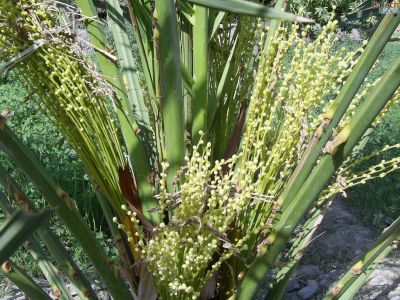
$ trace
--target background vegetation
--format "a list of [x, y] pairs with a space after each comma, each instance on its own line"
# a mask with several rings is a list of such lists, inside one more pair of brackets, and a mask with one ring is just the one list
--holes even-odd
[[[400, 199], [399, 195], [400, 189], [400, 172], [394, 172], [378, 180], [369, 181], [360, 188], [354, 188], [348, 194], [348, 204], [355, 209], [357, 213], [365, 223], [371, 225], [371, 219], [374, 228], [380, 232], [386, 227], [391, 224], [396, 217], [400, 214]], [[385, 116], [383, 120], [371, 134], [367, 143], [361, 154], [363, 156], [376, 150], [381, 149], [386, 145], [395, 144], [400, 141], [400, 106], [398, 105], [393, 107]], [[378, 67], [372, 70], [370, 81], [374, 81], [382, 75], [384, 70], [400, 55], [400, 49], [399, 42], [392, 42], [387, 45], [382, 54]], [[377, 164], [383, 159], [387, 159], [386, 155], [379, 155], [372, 164]], [[366, 169], [366, 164], [361, 164], [360, 169]], [[347, 46], [345, 42], [342, 46]]]
[[[334, 7], [343, 30], [351, 30], [352, 26], [361, 27], [365, 29], [369, 28], [374, 25], [378, 17], [376, 13], [369, 10], [371, 7], [370, 1], [360, 0], [351, 1], [347, 0], [294, 0], [288, 2], [287, 10], [297, 14], [313, 18], [318, 24], [327, 24]], [[265, 0], [264, 2], [269, 5], [276, 3], [276, 0]], [[360, 14], [360, 12], [366, 10], [366, 13]]]

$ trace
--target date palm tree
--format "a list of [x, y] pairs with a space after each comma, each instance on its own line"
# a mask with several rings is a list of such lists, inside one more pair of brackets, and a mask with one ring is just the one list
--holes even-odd
[[[311, 20], [284, 12], [285, 1], [278, 1], [274, 9], [248, 0], [138, 0], [93, 2], [89, 0], [77, 0], [71, 3], [35, 0], [0, 0], [0, 59], [5, 62], [0, 72], [12, 71], [30, 92], [39, 110], [48, 115], [78, 154], [92, 181], [120, 256], [117, 263], [109, 259], [78, 212], [75, 202], [44, 170], [39, 162], [6, 124], [7, 112], [1, 115], [0, 146], [29, 178], [60, 217], [83, 248], [114, 299], [203, 299], [220, 298], [251, 299], [266, 275], [284, 255], [287, 262], [278, 271], [265, 297], [269, 299], [281, 299], [288, 281], [333, 195], [399, 168], [398, 145], [390, 145], [363, 158], [358, 153], [372, 125], [378, 123], [386, 111], [400, 100], [400, 59], [396, 60], [378, 81], [367, 83], [368, 74], [400, 21], [400, 15], [384, 15], [372, 38], [355, 51], [335, 50], [337, 39], [334, 15], [315, 40], [307, 40]], [[44, 242], [60, 268], [64, 270], [82, 298], [96, 299], [96, 295], [58, 239], [43, 222], [48, 213], [22, 213], [33, 205], [5, 170], [0, 169], [0, 182], [21, 207], [15, 214], [1, 193], [2, 209], [11, 214], [10, 223], [23, 218], [36, 226], [4, 227], [0, 233], [14, 237], [6, 243], [10, 246], [2, 257], [4, 273], [34, 299], [44, 297], [39, 287], [19, 268], [6, 259], [27, 236], [39, 228], [31, 240]], [[399, 234], [400, 218], [382, 235], [376, 243], [326, 295], [327, 299], [349, 299], [358, 289], [381, 257], [390, 251]], [[44, 272], [59, 298], [72, 299], [50, 260], [45, 260]], [[95, 57], [89, 57], [78, 44], [85, 43], [71, 31], [71, 20], [78, 20], [87, 30]], [[383, 152], [389, 150], [393, 158], [361, 172], [356, 171], [359, 164]], [[303, 228], [286, 251], [298, 225]], [[99, 7], [106, 11], [106, 19], [97, 17]]]

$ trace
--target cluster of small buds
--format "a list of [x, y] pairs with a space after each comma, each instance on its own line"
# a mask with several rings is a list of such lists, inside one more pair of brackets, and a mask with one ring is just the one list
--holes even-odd
[[393, 107], [398, 104], [400, 103], [400, 89], [398, 89], [393, 96], [388, 102], [374, 121], [372, 125], [375, 126], [379, 124], [383, 119], [384, 117], [391, 107]]
[[384, 153], [393, 150], [400, 149], [400, 144], [396, 144], [392, 145], [388, 145], [384, 146], [381, 150], [371, 152], [369, 155], [355, 159], [354, 159], [350, 162], [345, 162], [342, 167], [338, 170], [339, 174], [350, 173], [357, 167], [363, 163], [364, 163], [371, 159], [383, 154]]
[[[119, 169], [123, 169], [126, 165], [121, 146], [117, 128], [113, 121], [114, 117], [110, 106], [106, 100], [108, 95], [100, 94], [96, 91], [103, 89], [104, 81], [100, 82], [93, 74], [94, 67], [84, 60], [74, 51], [75, 41], [61, 30], [56, 21], [57, 9], [53, 4], [47, 1], [23, 0], [17, 2], [0, 0], [0, 60], [8, 61], [14, 58], [18, 61], [13, 67], [13, 71], [23, 85], [33, 92], [32, 98], [40, 109], [53, 120], [60, 130], [69, 141], [82, 160], [85, 167], [96, 182], [107, 199], [113, 199], [113, 206], [117, 211], [124, 200], [119, 185]], [[30, 55], [22, 56], [23, 52], [31, 49]]]
[[159, 204], [159, 214], [160, 218], [158, 219], [163, 220], [165, 217], [165, 213], [167, 206], [171, 205], [172, 204], [169, 196], [167, 192], [167, 170], [169, 166], [170, 165], [166, 162], [161, 162], [162, 171], [160, 174], [160, 185], [159, 189], [160, 189], [159, 201], [158, 206]]
[[[380, 155], [385, 152], [396, 149], [400, 149], [400, 144], [390, 145], [392, 146], [387, 145], [379, 151], [374, 151], [369, 155], [365, 157], [358, 159], [353, 162], [348, 166], [339, 170], [341, 172], [347, 174], [350, 178], [347, 180], [347, 184], [351, 186], [362, 184], [369, 180], [377, 178], [382, 178], [388, 174], [399, 169], [400, 164], [400, 157], [394, 157], [388, 160], [381, 160], [379, 164], [374, 165], [365, 170], [355, 173], [353, 170], [363, 162], [365, 162], [376, 156]], [[354, 173], [351, 177], [349, 176]]]
[[[356, 110], [368, 94], [376, 85], [381, 79], [380, 77], [372, 82], [368, 82], [368, 76], [364, 85], [363, 85], [355, 96], [352, 102], [346, 112], [338, 127], [338, 129], [344, 128], [346, 124], [350, 121], [351, 117], [355, 114]], [[385, 115], [389, 110], [392, 107], [400, 102], [400, 89], [398, 89], [382, 110], [381, 110], [379, 114], [375, 119], [372, 126], [378, 125], [383, 119]], [[378, 67], [380, 63], [380, 59], [377, 59], [372, 68], [374, 69]], [[366, 41], [364, 41], [362, 46], [366, 46]]]
[[[241, 178], [251, 178], [257, 187], [257, 193], [262, 194], [268, 193], [273, 199], [278, 196], [296, 166], [301, 153], [310, 140], [312, 134], [323, 119], [324, 115], [332, 100], [356, 63], [357, 54], [363, 51], [363, 47], [351, 52], [343, 48], [338, 50], [335, 48], [338, 40], [336, 32], [337, 21], [330, 20], [315, 41], [308, 41], [307, 37], [311, 26], [304, 27], [299, 34], [299, 25], [294, 24], [290, 27], [282, 27], [278, 29], [278, 33], [267, 53], [263, 54], [256, 79], [248, 113], [247, 126], [243, 141], [243, 156], [241, 160], [246, 167], [242, 169]], [[254, 211], [263, 211], [262, 216], [257, 217], [251, 222], [247, 222], [243, 230], [253, 230], [262, 223], [266, 222], [272, 212], [271, 203], [259, 203]]]
[[[126, 205], [121, 205], [121, 209], [126, 212], [132, 223], [135, 231], [135, 238], [143, 241], [144, 239], [144, 233], [141, 226], [140, 225], [139, 219], [136, 212], [131, 210], [127, 209]], [[132, 232], [128, 232], [128, 237], [132, 238], [131, 233]]]
[[218, 248], [219, 244], [217, 238], [207, 231], [199, 231], [197, 224], [193, 225], [180, 223], [174, 218], [169, 225], [162, 223], [157, 227], [155, 238], [150, 241], [146, 250], [146, 257], [148, 261], [148, 267], [156, 281], [157, 288], [160, 292], [165, 291], [171, 296], [180, 296], [185, 299], [189, 299], [193, 297], [198, 297], [201, 289], [200, 281], [212, 259], [213, 255]]
[[[362, 88], [360, 90], [354, 97], [345, 114], [338, 126], [336, 131], [339, 131], [345, 127], [349, 122], [356, 112], [357, 109], [365, 98], [365, 97], [376, 85], [379, 82], [380, 78], [379, 78], [372, 82], [373, 83], [368, 83]], [[384, 110], [382, 110], [380, 114], [379, 120], [384, 114]], [[376, 120], [375, 120], [375, 122], [380, 122]]]
[[[186, 164], [182, 178], [179, 192], [172, 195], [166, 191], [166, 175], [169, 164], [163, 163], [160, 178], [160, 201], [159, 208], [165, 210], [177, 203], [173, 212], [169, 215], [170, 219], [168, 225], [162, 222], [154, 227], [153, 238], [141, 248], [142, 257], [147, 261], [147, 265], [154, 278], [158, 290], [161, 295], [167, 293], [171, 298], [197, 299], [204, 284], [204, 279], [210, 275], [209, 267], [217, 250], [222, 247], [224, 250], [218, 261], [211, 265], [212, 272], [220, 268], [221, 264], [236, 252], [247, 250], [246, 241], [250, 235], [235, 241], [229, 241], [228, 233], [234, 221], [247, 211], [250, 203], [256, 199], [255, 195], [257, 191], [252, 178], [246, 178], [242, 176], [242, 172], [235, 172], [234, 167], [242, 155], [234, 155], [230, 159], [211, 162], [211, 143], [204, 144], [202, 138], [194, 148], [191, 157], [186, 157]], [[139, 225], [135, 222], [135, 228]], [[200, 133], [201, 137], [205, 133]]]
[[378, 151], [374, 151], [367, 156], [352, 160], [338, 170], [337, 175], [338, 180], [323, 191], [319, 201], [321, 203], [327, 200], [334, 195], [338, 193], [345, 194], [345, 191], [353, 187], [364, 184], [370, 180], [384, 177], [390, 173], [400, 169], [400, 159], [399, 155], [387, 160], [381, 160], [379, 164], [373, 165], [366, 169], [360, 171], [356, 171], [357, 167], [368, 161], [381, 155], [385, 152], [392, 150], [400, 150], [400, 144], [395, 144], [393, 145], [387, 145]]

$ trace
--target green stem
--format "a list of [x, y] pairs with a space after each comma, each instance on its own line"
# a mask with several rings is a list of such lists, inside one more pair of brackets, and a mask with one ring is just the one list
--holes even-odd
[[196, 145], [200, 139], [199, 131], [207, 132], [207, 119], [208, 97], [208, 59], [209, 61], [208, 46], [209, 41], [208, 32], [208, 19], [209, 9], [195, 5], [194, 8], [194, 14], [195, 22], [193, 28], [193, 70], [195, 83], [193, 87], [194, 95], [192, 106], [192, 143]]
[[43, 289], [31, 278], [21, 269], [15, 264], [8, 260], [8, 261], [4, 262], [1, 269], [3, 274], [11, 281], [32, 300], [52, 300], [47, 293], [43, 291]]
[[46, 247], [53, 256], [58, 265], [64, 270], [67, 277], [74, 287], [81, 300], [82, 299], [98, 299], [89, 282], [84, 276], [70, 255], [57, 237], [47, 226], [43, 226], [37, 230], [37, 233], [41, 239], [44, 243]]
[[[37, 234], [44, 243], [57, 262], [70, 280], [81, 299], [98, 299], [90, 284], [79, 269], [68, 252], [56, 236], [47, 225], [43, 225], [37, 230]], [[9, 193], [13, 195], [18, 205], [21, 206], [27, 207], [28, 210], [36, 211], [35, 207], [28, 197], [24, 194], [20, 188], [10, 176], [4, 168], [0, 165], [0, 183]], [[7, 200], [0, 196], [0, 208], [8, 213], [12, 213], [8, 204]]]
[[24, 210], [19, 209], [12, 214], [0, 228], [0, 263], [2, 263], [16, 251], [20, 246], [23, 242], [30, 238], [35, 231], [44, 223], [45, 223], [50, 216], [53, 212], [53, 210], [47, 209], [41, 211], [37, 213], [31, 213]]
[[51, 262], [48, 257], [41, 248], [41, 247], [37, 239], [33, 236], [26, 244], [26, 248], [28, 249], [32, 256], [34, 258], [45, 277], [51, 285], [53, 294], [62, 300], [72, 300], [73, 298], [65, 284], [62, 277], [56, 268]]
[[184, 129], [184, 105], [182, 91], [181, 66], [179, 40], [177, 26], [177, 20], [175, 4], [174, 0], [155, 0], [156, 9], [154, 17], [156, 23], [155, 34], [158, 41], [160, 87], [164, 130], [165, 142], [165, 153], [166, 159], [169, 164], [168, 175], [168, 188], [172, 190], [173, 179], [179, 169], [183, 163], [185, 152]]
[[[32, 235], [25, 245], [25, 248], [29, 251], [33, 258], [37, 263], [39, 267], [43, 274], [50, 284], [52, 288], [53, 294], [61, 299], [72, 300], [73, 298], [58, 271], [44, 252], [41, 247], [39, 242], [36, 237]], [[12, 215], [16, 210], [10, 205], [6, 196], [1, 190], [0, 193], [0, 208], [8, 215]], [[40, 227], [43, 228], [44, 226]]]
[[104, 251], [87, 225], [79, 215], [76, 206], [75, 201], [68, 196], [54, 181], [46, 172], [38, 161], [16, 137], [6, 125], [0, 131], [0, 147], [25, 173], [35, 185], [51, 206], [57, 208], [57, 213], [70, 230], [72, 234], [78, 241], [101, 276], [109, 290], [111, 295], [116, 299], [132, 299], [132, 295], [119, 275], [119, 270], [115, 268], [109, 260]]

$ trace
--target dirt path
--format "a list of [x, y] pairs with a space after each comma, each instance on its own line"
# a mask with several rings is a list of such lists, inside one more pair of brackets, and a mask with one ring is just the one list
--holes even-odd
[[[340, 278], [343, 273], [347, 271], [351, 264], [371, 246], [377, 236], [372, 230], [360, 223], [356, 216], [348, 207], [345, 203], [346, 199], [335, 199], [327, 212], [321, 225], [315, 234], [316, 238], [309, 246], [302, 262], [299, 268], [295, 273], [289, 285], [288, 291], [286, 295], [286, 300], [311, 299], [321, 299], [324, 294], [335, 281]], [[400, 300], [400, 254], [399, 250], [395, 250], [373, 273], [367, 282], [354, 299], [382, 299]]]

